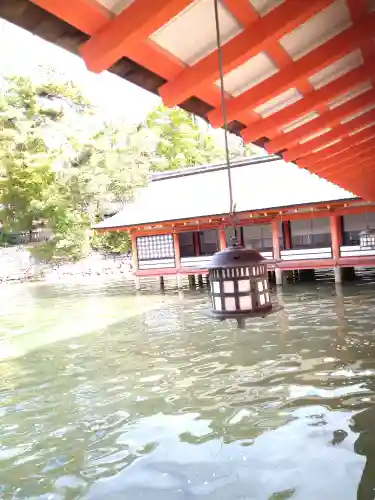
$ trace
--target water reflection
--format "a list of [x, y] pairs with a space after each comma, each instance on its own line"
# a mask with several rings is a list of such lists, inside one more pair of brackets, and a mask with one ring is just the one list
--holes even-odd
[[374, 498], [375, 432], [371, 426], [373, 419], [375, 352], [375, 300], [373, 284], [363, 281], [355, 286], [339, 288], [326, 283], [308, 286], [292, 285], [276, 292], [285, 310], [266, 319], [250, 321], [245, 330], [238, 330], [234, 324], [211, 321], [207, 316], [207, 299], [205, 293], [191, 292], [156, 294], [149, 288], [137, 296], [121, 284], [94, 288], [73, 287], [69, 289], [22, 285], [1, 296], [0, 344], [8, 347], [8, 354], [2, 349], [0, 367], [0, 492], [5, 498], [70, 499], [225, 499], [369, 500]]

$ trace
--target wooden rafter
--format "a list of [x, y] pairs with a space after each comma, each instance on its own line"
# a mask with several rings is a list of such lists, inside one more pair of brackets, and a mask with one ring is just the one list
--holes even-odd
[[[364, 17], [359, 23], [345, 30], [335, 37], [312, 51], [300, 59], [292, 65], [277, 73], [266, 80], [238, 96], [227, 101], [227, 109], [228, 121], [235, 120], [238, 114], [242, 113], [247, 109], [253, 109], [273, 98], [292, 87], [299, 81], [306, 78], [319, 71], [345, 56], [355, 49], [365, 40], [373, 36], [375, 25], [375, 11]], [[221, 108], [218, 107], [207, 114], [208, 118], [211, 124], [218, 127], [222, 125], [222, 117]]]
[[352, 147], [365, 142], [375, 137], [375, 126], [370, 127], [349, 137], [344, 140], [332, 145], [325, 148], [310, 155], [300, 159], [297, 162], [298, 165], [305, 168], [311, 165], [315, 165], [319, 162], [341, 153], [347, 150]]
[[[269, 14], [255, 22], [224, 45], [222, 50], [224, 74], [229, 72], [259, 53], [281, 37], [294, 29], [328, 5], [333, 0], [317, 0], [313, 2], [302, 2], [298, 0], [287, 0]], [[197, 89], [213, 82], [219, 78], [218, 55], [216, 50], [199, 61], [195, 65], [188, 67], [176, 78], [160, 87], [159, 92], [164, 102], [168, 106], [177, 105], [196, 93]]]
[[150, 0], [136, 0], [127, 7], [127, 8], [114, 18], [102, 29], [81, 46], [80, 52], [87, 66], [91, 71], [98, 72], [104, 71], [110, 67], [122, 57], [127, 47], [131, 47], [137, 45], [146, 39], [153, 33], [163, 26], [171, 19], [193, 2], [193, 0], [170, 0], [166, 3], [165, 0], [153, 0], [150, 4]]
[[341, 120], [343, 120], [348, 117], [375, 103], [375, 89], [370, 89], [364, 93], [337, 107], [331, 110], [326, 111], [316, 118], [286, 133], [267, 143], [267, 148], [269, 152], [272, 151], [277, 152], [285, 148], [293, 146], [302, 140], [329, 127], [332, 127], [339, 124]]
[[[221, 0], [224, 5], [242, 27], [245, 28], [261, 18], [259, 14], [248, 0]], [[288, 65], [291, 64], [292, 60], [290, 56], [276, 39], [273, 43], [269, 43], [265, 52], [279, 69], [282, 69]], [[312, 88], [311, 84], [307, 81], [303, 82], [300, 82], [296, 88], [302, 93], [307, 93], [311, 92]], [[251, 113], [247, 112], [243, 119], [248, 123], [251, 123], [259, 119], [258, 115], [254, 112]], [[199, 95], [203, 90], [200, 89], [195, 92]]]
[[[103, 7], [96, 0], [30, 0], [35, 4], [72, 25], [84, 33], [92, 36], [109, 23], [113, 16], [111, 12]], [[125, 47], [123, 55], [131, 59], [135, 62], [163, 78], [169, 80], [175, 78], [186, 66], [176, 57], [156, 44], [151, 39], [147, 40], [142, 40], [138, 45]], [[218, 106], [220, 103], [220, 90], [214, 85], [200, 89], [198, 97], [212, 106]]]
[[[345, 154], [345, 161], [348, 161], [361, 155], [368, 153], [375, 156], [375, 137], [363, 143], [353, 147], [348, 150]], [[331, 157], [326, 160], [320, 162], [312, 167], [308, 168], [315, 173], [319, 173], [319, 175], [324, 175], [324, 173], [333, 167], [340, 165], [342, 158]]]
[[326, 171], [324, 175], [327, 180], [335, 181], [337, 178], [341, 178], [350, 177], [353, 173], [358, 174], [359, 172], [374, 166], [374, 159], [368, 159], [364, 161], [358, 162], [356, 158], [355, 159], [351, 159], [351, 163], [346, 166], [346, 167], [339, 170], [332, 168]]
[[360, 129], [371, 125], [375, 123], [375, 109], [372, 109], [348, 122], [339, 125], [332, 130], [321, 135], [304, 143], [291, 148], [282, 155], [286, 161], [292, 161], [313, 153], [316, 149], [321, 148], [338, 139], [342, 139], [354, 132]]
[[266, 118], [262, 119], [244, 129], [241, 134], [244, 140], [247, 142], [255, 141], [257, 138], [270, 135], [270, 131], [274, 130], [278, 131], [277, 135], [282, 135], [279, 129], [283, 126], [301, 117], [327, 103], [337, 97], [351, 90], [363, 82], [369, 79], [371, 75], [375, 74], [375, 68], [373, 64], [368, 63], [352, 70], [346, 74], [322, 87], [312, 92], [307, 96], [293, 104], [273, 114]]
[[[320, 173], [324, 174], [324, 173], [336, 168], [340, 171], [344, 171], [345, 170], [353, 165], [353, 158], [347, 158], [345, 157], [338, 159], [338, 161], [333, 165], [322, 167], [318, 163], [315, 173], [319, 175]], [[366, 162], [374, 157], [375, 150], [370, 148], [369, 150], [357, 154], [355, 158], [355, 162], [359, 164], [363, 162]]]

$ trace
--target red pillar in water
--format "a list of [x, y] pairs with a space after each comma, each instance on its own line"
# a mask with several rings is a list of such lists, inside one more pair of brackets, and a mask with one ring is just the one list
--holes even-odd
[[219, 228], [219, 247], [220, 251], [225, 249], [227, 247], [226, 240], [226, 236], [225, 229], [223, 228]]
[[340, 247], [342, 244], [342, 234], [341, 221], [340, 217], [335, 215], [331, 215], [330, 218], [331, 243], [332, 247], [332, 253], [333, 259], [337, 261], [340, 257]]
[[340, 217], [335, 215], [331, 215], [330, 218], [331, 243], [332, 247], [332, 254], [335, 264], [334, 268], [335, 280], [336, 283], [341, 283], [342, 279], [342, 269], [338, 265], [338, 261], [340, 257], [340, 247], [342, 243], [342, 230]]
[[[276, 219], [273, 219], [271, 222], [272, 239], [273, 249], [273, 257], [276, 261], [281, 259], [280, 244], [278, 227], [278, 223]], [[282, 284], [282, 271], [276, 265], [275, 267], [275, 276], [277, 286]]]

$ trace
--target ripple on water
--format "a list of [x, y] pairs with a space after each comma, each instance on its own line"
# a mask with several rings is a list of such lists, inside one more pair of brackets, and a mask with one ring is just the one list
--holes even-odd
[[[76, 286], [66, 289], [53, 286], [19, 286], [16, 293], [2, 296], [1, 314], [6, 316], [5, 326], [0, 325], [0, 341], [23, 355], [12, 356], [0, 362], [0, 492], [6, 498], [50, 499], [192, 499], [317, 500], [352, 500], [360, 490], [359, 500], [368, 500], [367, 492], [375, 485], [372, 458], [375, 454], [374, 405], [375, 341], [373, 337], [375, 320], [373, 285], [344, 288], [344, 295], [335, 295], [330, 286], [284, 288], [282, 296], [285, 310], [264, 320], [250, 322], [245, 330], [237, 330], [233, 323], [214, 323], [206, 318], [206, 295], [187, 293], [183, 300], [176, 295], [154, 296], [150, 290], [136, 298], [123, 286], [88, 288]], [[75, 320], [64, 324], [67, 315]], [[59, 331], [58, 339], [50, 337]]]

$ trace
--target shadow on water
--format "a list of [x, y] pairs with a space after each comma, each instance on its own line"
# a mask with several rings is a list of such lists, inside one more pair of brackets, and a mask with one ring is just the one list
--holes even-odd
[[249, 322], [245, 330], [237, 330], [234, 324], [214, 322], [205, 315], [208, 302], [205, 291], [167, 291], [163, 296], [151, 285], [135, 296], [132, 289], [122, 284], [90, 287], [22, 286], [0, 290], [0, 345], [17, 346], [17, 356], [4, 356], [0, 366], [0, 497], [16, 499], [168, 499], [337, 500], [369, 500], [374, 498], [375, 476], [375, 437], [373, 407], [375, 395], [375, 287], [368, 280], [342, 287], [322, 282], [311, 284], [292, 284], [276, 292], [285, 310], [266, 319]]

